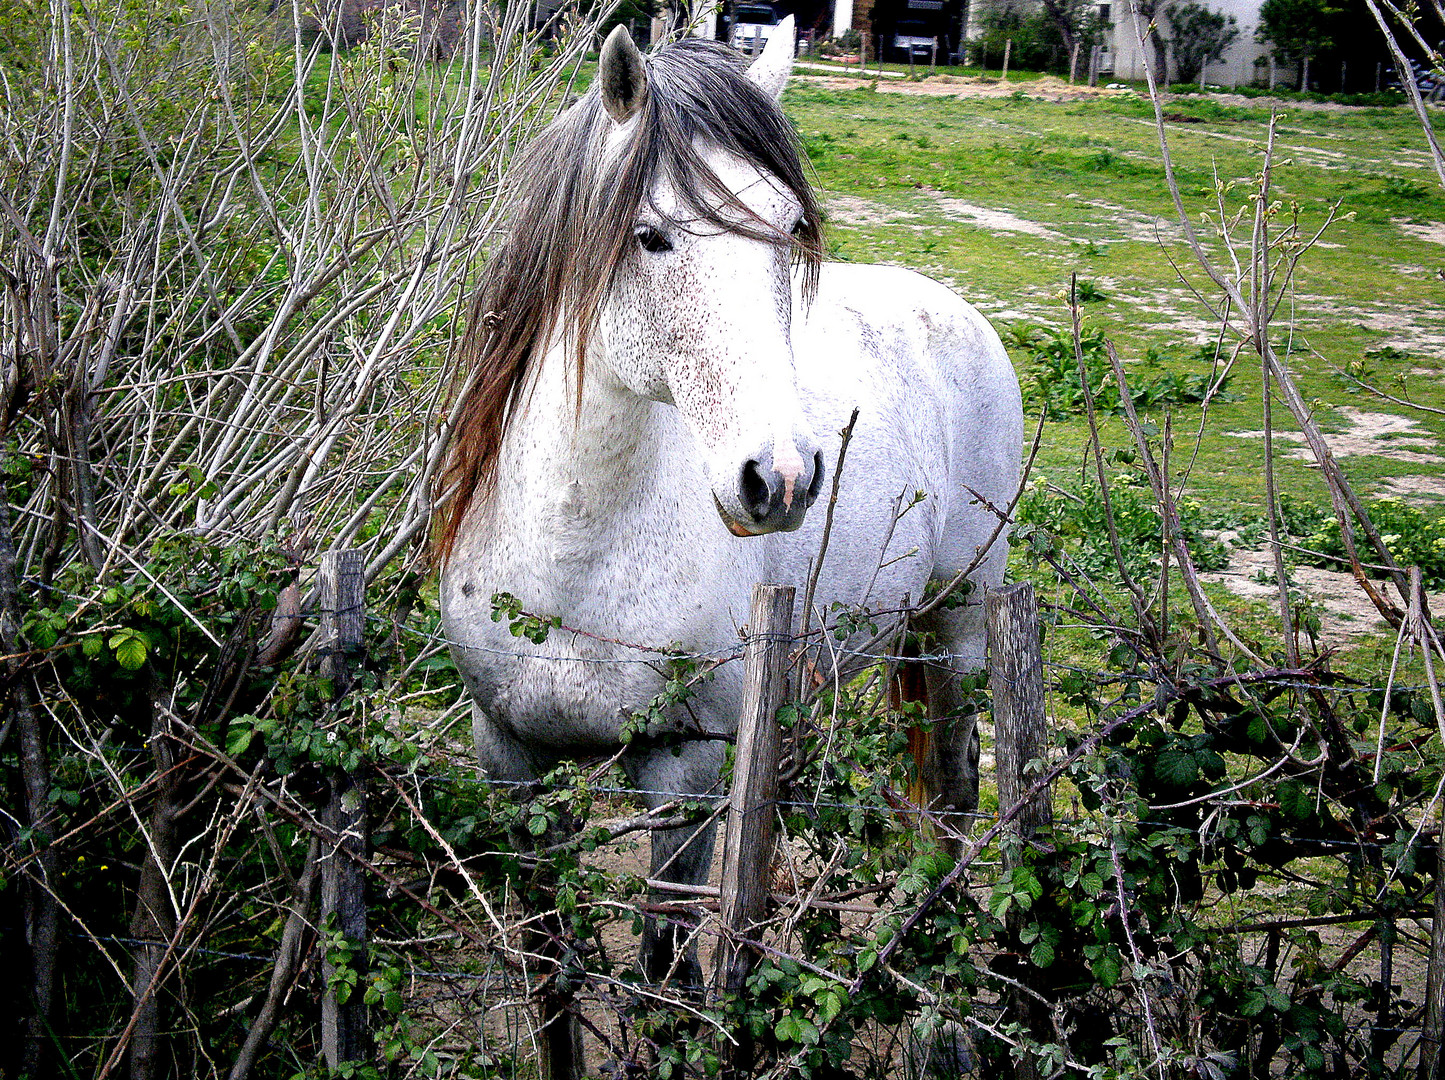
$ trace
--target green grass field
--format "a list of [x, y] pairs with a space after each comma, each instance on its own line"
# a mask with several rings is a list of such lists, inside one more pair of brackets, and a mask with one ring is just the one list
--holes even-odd
[[[1026, 380], [1031, 356], [1020, 344], [1029, 325], [1061, 330], [1068, 325], [1067, 290], [1072, 273], [1082, 281], [1084, 328], [1106, 334], [1139, 379], [1206, 374], [1198, 347], [1218, 341], [1217, 292], [1185, 245], [1168, 189], [1151, 104], [1137, 95], [1059, 102], [1028, 97], [958, 98], [819, 88], [799, 79], [785, 99], [826, 196], [835, 259], [906, 264], [950, 284], [994, 321]], [[1445, 406], [1445, 205], [1414, 117], [1404, 108], [1294, 109], [1279, 113], [1273, 169], [1274, 230], [1297, 220], [1301, 238], [1324, 233], [1300, 258], [1280, 304], [1273, 338], [1289, 360], [1325, 431], [1361, 436], [1344, 467], [1363, 494], [1389, 495], [1401, 481], [1427, 504], [1445, 491], [1445, 461], [1434, 452], [1445, 415], [1392, 403], [1361, 387], [1354, 375], [1398, 398], [1438, 410]], [[1165, 107], [1179, 191], [1209, 253], [1227, 265], [1230, 252], [1218, 230], [1220, 195], [1227, 215], [1244, 214], [1235, 231], [1246, 242], [1271, 113], [1205, 97], [1176, 99]], [[1262, 428], [1259, 361], [1241, 353], [1227, 398], [1212, 405], [1187, 488], [1219, 527], [1259, 519], [1264, 490], [1262, 439], [1238, 435]], [[1080, 417], [1048, 423], [1037, 475], [1058, 484], [1079, 473], [1088, 429]], [[1326, 500], [1317, 472], [1286, 441], [1276, 453], [1281, 488], [1296, 498]], [[1190, 453], [1201, 412], [1196, 406], [1174, 409], [1175, 455]], [[1123, 446], [1128, 434], [1115, 422], [1105, 429], [1105, 442]], [[1353, 410], [1365, 410], [1380, 430], [1362, 430]], [[1226, 334], [1222, 352], [1227, 359], [1238, 340]]]

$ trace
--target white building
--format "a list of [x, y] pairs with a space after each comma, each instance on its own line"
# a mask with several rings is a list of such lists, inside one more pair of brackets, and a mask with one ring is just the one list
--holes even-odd
[[[1260, 0], [1202, 0], [1203, 5], [1216, 12], [1235, 17], [1239, 33], [1221, 61], [1207, 65], [1200, 80], [1227, 87], [1246, 86], [1257, 80], [1271, 81], [1267, 47], [1256, 41], [1255, 35], [1259, 20]], [[1100, 20], [1106, 25], [1101, 70], [1124, 80], [1144, 80], [1146, 76], [1140, 43], [1142, 27], [1136, 28], [1130, 3], [1116, 1], [1099, 5]], [[1161, 19], [1163, 38], [1168, 39], [1171, 35], [1166, 13]], [[1276, 73], [1281, 81], [1294, 77], [1292, 70], [1284, 69]], [[1157, 7], [1167, 13], [1170, 0], [1159, 0]], [[1171, 56], [1169, 79], [1173, 80], [1176, 75]], [[1146, 45], [1151, 62], [1154, 56], [1152, 43]]]

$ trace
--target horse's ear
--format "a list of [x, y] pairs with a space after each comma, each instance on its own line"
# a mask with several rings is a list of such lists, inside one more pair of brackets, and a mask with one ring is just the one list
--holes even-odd
[[647, 96], [647, 79], [643, 58], [626, 27], [620, 23], [607, 38], [600, 53], [598, 69], [603, 104], [610, 116], [619, 124], [626, 122], [642, 108]]
[[795, 54], [795, 17], [790, 14], [774, 29], [763, 52], [747, 70], [746, 75], [756, 86], [775, 100], [780, 100], [792, 70]]

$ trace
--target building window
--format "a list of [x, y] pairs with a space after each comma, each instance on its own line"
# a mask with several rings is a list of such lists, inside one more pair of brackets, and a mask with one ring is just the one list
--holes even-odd
[[1111, 21], [1111, 4], [1106, 3], [1098, 5], [1098, 16], [1100, 21], [1107, 24]]

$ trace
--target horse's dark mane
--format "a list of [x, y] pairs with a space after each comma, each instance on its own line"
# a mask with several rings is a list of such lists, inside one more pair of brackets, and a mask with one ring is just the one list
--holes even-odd
[[[636, 248], [634, 229], [641, 205], [659, 176], [669, 177], [687, 208], [716, 227], [767, 241], [790, 244], [804, 268], [806, 295], [814, 288], [823, 250], [819, 208], [802, 168], [796, 134], [774, 101], [746, 78], [740, 56], [718, 43], [689, 39], [664, 48], [647, 59], [648, 92], [630, 139], [612, 154], [604, 150], [611, 123], [600, 96], [599, 81], [524, 152], [509, 181], [505, 214], [510, 230], [485, 269], [459, 349], [458, 383], [453, 398], [457, 420], [436, 490], [450, 493], [433, 536], [437, 562], [448, 559], [468, 507], [494, 490], [499, 448], [540, 356], [560, 334], [575, 355], [579, 401], [584, 357], [594, 322], [619, 266]], [[783, 235], [737, 211], [743, 207], [703, 162], [696, 146], [715, 146], [776, 177], [802, 204], [805, 222], [795, 236]]]

